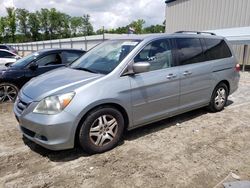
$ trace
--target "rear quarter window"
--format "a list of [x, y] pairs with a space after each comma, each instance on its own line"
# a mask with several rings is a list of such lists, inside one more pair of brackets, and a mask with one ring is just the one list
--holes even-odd
[[205, 53], [207, 61], [208, 60], [214, 60], [218, 59], [227, 58], [232, 56], [232, 54], [228, 46], [224, 40], [218, 39], [208, 39], [204, 38], [205, 42], [207, 48], [204, 53]]

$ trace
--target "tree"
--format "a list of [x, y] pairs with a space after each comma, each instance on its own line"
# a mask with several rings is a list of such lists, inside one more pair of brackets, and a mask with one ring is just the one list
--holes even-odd
[[25, 9], [16, 9], [16, 16], [18, 20], [19, 32], [23, 33], [25, 37], [25, 41], [28, 37], [28, 23], [29, 11], [28, 11]]
[[39, 20], [37, 14], [39, 13], [31, 13], [29, 14], [28, 23], [29, 27], [32, 37], [33, 40], [36, 41], [38, 40], [40, 27], [39, 22]]
[[16, 17], [15, 8], [13, 7], [8, 7], [6, 8], [7, 14], [7, 29], [8, 35], [10, 35], [13, 43], [14, 42], [15, 42], [16, 25]]
[[125, 26], [127, 27], [119, 27], [117, 28], [115, 33], [121, 34], [125, 34], [128, 33], [129, 26]]
[[143, 26], [145, 23], [146, 22], [142, 19], [138, 19], [137, 21], [133, 21], [133, 22], [129, 24], [129, 26], [135, 29], [135, 33], [138, 34], [142, 34], [143, 32]]
[[49, 39], [49, 10], [45, 8], [42, 8], [38, 13], [38, 18], [40, 23], [41, 29], [41, 30], [44, 34], [44, 38], [45, 40]]
[[62, 38], [67, 38], [71, 36], [70, 25], [70, 21], [71, 17], [67, 14], [63, 13], [60, 13], [60, 20], [61, 32], [60, 34]]
[[4, 36], [5, 34], [5, 29], [7, 25], [7, 22], [6, 17], [1, 17], [0, 20], [0, 36]]
[[155, 25], [152, 25], [148, 27], [144, 28], [144, 33], [164, 33], [165, 31], [165, 26], [161, 25], [157, 25], [159, 24]]
[[103, 34], [103, 29], [98, 29], [97, 31], [96, 29], [96, 34], [99, 35]]
[[[7, 17], [0, 17], [0, 40], [7, 42], [14, 42], [35, 41], [40, 39], [44, 40], [53, 39], [67, 38], [73, 36], [86, 36], [95, 34], [112, 33], [123, 34], [128, 33], [128, 29], [131, 27], [134, 29], [136, 34], [149, 33], [160, 33], [165, 31], [164, 24], [160, 25], [152, 25], [148, 27], [144, 28], [145, 21], [142, 19], [140, 19], [133, 21], [128, 25], [121, 27], [109, 29], [100, 29], [95, 32], [91, 23], [89, 14], [85, 14], [81, 17], [72, 17], [69, 15], [59, 11], [54, 8], [49, 9], [43, 8], [39, 11], [31, 13], [30, 14], [28, 10], [19, 8], [19, 9], [10, 8], [6, 8], [7, 13]], [[19, 32], [16, 32], [17, 28]]]
[[52, 39], [65, 37], [69, 37], [70, 35], [69, 24], [70, 16], [66, 14], [62, 13], [58, 11], [54, 8], [51, 8], [48, 13], [48, 23], [49, 27], [48, 27], [50, 35], [51, 40]]
[[70, 27], [70, 19], [71, 17], [67, 14], [59, 12], [58, 13], [58, 21], [59, 19], [58, 27], [58, 31], [59, 37], [63, 38], [67, 38], [71, 36]]
[[59, 22], [56, 9], [55, 8], [51, 8], [49, 11], [49, 17], [48, 15], [49, 21], [49, 26], [50, 38], [53, 38], [55, 33], [56, 33], [57, 26]]
[[70, 20], [70, 25], [71, 33], [74, 37], [77, 36], [77, 35], [81, 29], [83, 25], [83, 18], [81, 17], [72, 17]]
[[90, 16], [89, 14], [85, 14], [84, 16], [83, 14], [83, 19], [82, 32], [84, 36], [92, 35], [94, 33], [92, 24], [90, 22]]

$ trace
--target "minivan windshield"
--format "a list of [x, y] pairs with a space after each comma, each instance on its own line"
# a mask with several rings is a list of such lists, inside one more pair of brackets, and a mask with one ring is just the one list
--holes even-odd
[[34, 60], [36, 59], [39, 54], [40, 53], [34, 52], [36, 53], [33, 53], [18, 60], [14, 63], [10, 66], [12, 67], [24, 67]]
[[126, 56], [138, 45], [140, 41], [138, 40], [123, 40], [119, 39], [121, 40], [111, 40], [104, 42], [101, 44], [95, 47], [88, 52], [69, 66], [71, 68], [90, 72], [94, 73], [107, 74], [113, 71]]

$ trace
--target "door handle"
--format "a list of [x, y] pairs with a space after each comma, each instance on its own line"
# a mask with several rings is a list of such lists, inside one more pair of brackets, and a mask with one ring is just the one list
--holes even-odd
[[193, 73], [189, 71], [185, 71], [183, 74], [184, 76], [188, 76], [192, 74]]
[[167, 74], [167, 79], [171, 79], [176, 77], [177, 76], [173, 74], [169, 74], [168, 76]]

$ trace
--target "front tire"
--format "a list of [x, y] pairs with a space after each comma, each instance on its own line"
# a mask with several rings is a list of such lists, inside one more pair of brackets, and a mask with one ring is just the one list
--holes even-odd
[[227, 102], [229, 92], [228, 89], [227, 85], [223, 83], [219, 83], [221, 84], [218, 84], [214, 90], [213, 95], [212, 95], [210, 103], [208, 107], [211, 112], [218, 112], [224, 109], [225, 106]]
[[7, 102], [14, 102], [18, 94], [19, 90], [16, 86], [10, 83], [1, 83], [0, 86], [0, 103]]
[[114, 148], [119, 142], [122, 136], [124, 128], [124, 119], [122, 115], [117, 109], [110, 107], [101, 107], [89, 113], [85, 120], [81, 126], [79, 133], [79, 142], [84, 151], [91, 154], [104, 152]]

